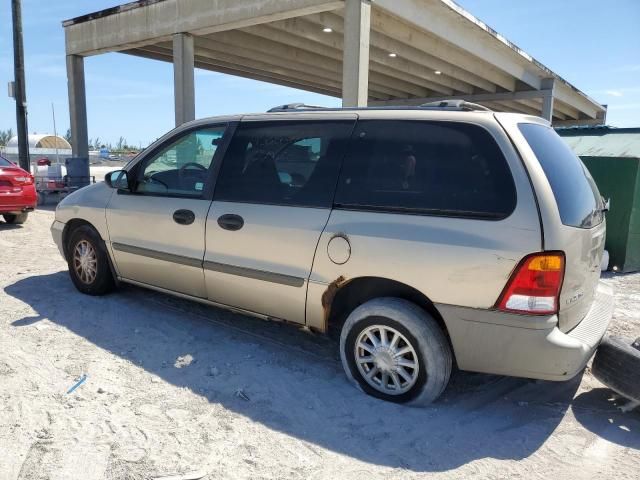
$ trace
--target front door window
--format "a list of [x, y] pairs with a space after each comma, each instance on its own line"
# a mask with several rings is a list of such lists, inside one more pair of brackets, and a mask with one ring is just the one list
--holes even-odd
[[187, 133], [145, 161], [139, 171], [137, 178], [136, 193], [144, 194], [194, 197], [201, 197], [210, 178], [209, 172], [212, 165], [217, 148], [221, 141], [224, 133], [224, 127], [213, 127]]

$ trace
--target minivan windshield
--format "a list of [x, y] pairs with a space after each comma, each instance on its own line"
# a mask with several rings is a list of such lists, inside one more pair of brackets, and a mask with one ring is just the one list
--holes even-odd
[[583, 228], [590, 228], [599, 224], [603, 221], [602, 199], [595, 183], [587, 169], [579, 158], [552, 128], [540, 124], [522, 123], [518, 126], [540, 163], [550, 184], [558, 206], [562, 223], [568, 226]]

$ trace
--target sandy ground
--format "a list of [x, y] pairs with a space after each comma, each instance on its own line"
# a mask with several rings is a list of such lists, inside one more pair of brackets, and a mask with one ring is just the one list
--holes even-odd
[[[54, 213], [40, 210], [22, 227], [0, 226], [0, 479], [146, 479], [194, 472], [206, 479], [354, 479], [477, 478], [575, 479], [598, 478], [636, 479], [640, 470], [640, 412], [620, 413], [610, 395], [588, 372], [571, 382], [555, 383], [458, 373], [442, 399], [429, 408], [415, 409], [389, 404], [365, 396], [347, 384], [339, 363], [334, 342], [283, 325], [255, 320], [132, 287], [102, 298], [83, 296], [74, 289], [48, 231]], [[640, 336], [640, 274], [609, 277], [620, 292], [612, 330], [632, 337]], [[85, 373], [88, 379], [71, 394], [66, 392]]]

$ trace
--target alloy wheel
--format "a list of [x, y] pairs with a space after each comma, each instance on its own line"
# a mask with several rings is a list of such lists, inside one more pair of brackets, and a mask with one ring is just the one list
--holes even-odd
[[356, 366], [364, 379], [372, 388], [389, 395], [399, 395], [407, 392], [414, 386], [418, 378], [419, 370], [419, 360], [415, 349], [404, 335], [392, 327], [381, 325], [373, 325], [362, 331], [356, 341], [354, 351]]
[[92, 284], [95, 280], [97, 275], [97, 257], [96, 250], [88, 240], [81, 240], [76, 245], [74, 249], [73, 260], [73, 265], [78, 278], [85, 284], [88, 285]]

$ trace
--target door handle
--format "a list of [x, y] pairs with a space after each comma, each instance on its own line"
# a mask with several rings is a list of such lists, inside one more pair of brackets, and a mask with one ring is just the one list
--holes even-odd
[[193, 211], [183, 209], [179, 209], [173, 213], [173, 220], [177, 223], [183, 225], [188, 225], [192, 224], [195, 220], [195, 215]]
[[235, 231], [239, 230], [244, 226], [244, 221], [242, 217], [238, 215], [234, 214], [224, 214], [218, 218], [217, 222], [220, 227], [226, 230]]

